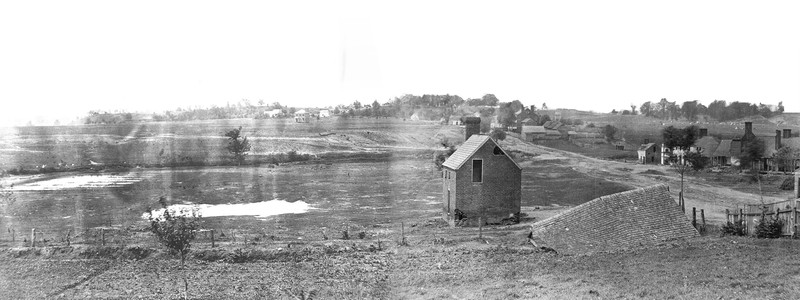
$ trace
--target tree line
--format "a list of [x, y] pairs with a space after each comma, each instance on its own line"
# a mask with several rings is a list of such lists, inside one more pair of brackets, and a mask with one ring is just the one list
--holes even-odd
[[[768, 118], [774, 115], [783, 113], [784, 109], [782, 102], [779, 102], [777, 106], [766, 105], [761, 103], [757, 105], [753, 103], [736, 101], [728, 103], [724, 100], [716, 100], [712, 102], [707, 106], [696, 100], [683, 102], [680, 106], [676, 101], [669, 101], [665, 97], [657, 102], [646, 101], [639, 107], [639, 111], [645, 116], [669, 120], [676, 120], [682, 117], [688, 120], [695, 121], [702, 115], [706, 115], [719, 121], [726, 121], [759, 115]], [[633, 114], [636, 114], [635, 106], [632, 106], [633, 110]]]

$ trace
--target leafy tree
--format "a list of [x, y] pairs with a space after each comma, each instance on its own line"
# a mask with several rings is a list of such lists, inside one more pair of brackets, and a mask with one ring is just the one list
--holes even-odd
[[698, 102], [699, 101], [696, 100], [692, 101], [687, 101], [682, 104], [681, 111], [684, 117], [689, 120], [694, 121], [697, 119], [698, 111]]
[[779, 170], [787, 171], [791, 172], [794, 171], [794, 163], [800, 156], [800, 149], [794, 149], [788, 146], [784, 146], [779, 149], [775, 155], [775, 162]]
[[699, 136], [699, 129], [695, 126], [689, 126], [682, 129], [679, 129], [672, 126], [668, 126], [662, 130], [662, 135], [664, 142], [664, 147], [669, 149], [667, 159], [670, 164], [680, 176], [681, 182], [681, 195], [684, 195], [684, 183], [685, 174], [690, 171], [698, 171], [703, 169], [708, 163], [708, 159], [702, 155], [699, 151], [689, 151]]
[[636, 115], [637, 113], [637, 106], [633, 104], [630, 105], [631, 109], [630, 112], [632, 115]]
[[745, 170], [749, 170], [751, 179], [758, 182], [761, 202], [764, 203], [763, 196], [763, 191], [760, 170], [760, 162], [764, 156], [766, 147], [764, 141], [759, 138], [754, 138], [741, 141], [743, 142], [739, 168]]
[[506, 132], [500, 129], [496, 128], [494, 129], [493, 129], [491, 133], [491, 137], [495, 140], [504, 140], [506, 137]]
[[352, 103], [354, 109], [358, 110], [359, 109], [363, 106], [362, 105], [359, 101], [354, 101], [353, 105]]
[[510, 103], [503, 103], [497, 111], [498, 122], [503, 126], [507, 128], [508, 127], [513, 125], [516, 121], [516, 117], [514, 109]]
[[612, 109], [611, 114], [616, 114], [619, 113], [615, 110], [617, 109]]
[[613, 140], [615, 135], [617, 131], [617, 129], [615, 126], [608, 124], [603, 127], [603, 132], [605, 136], [608, 140]]
[[244, 161], [245, 157], [251, 148], [247, 137], [241, 136], [241, 131], [242, 127], [240, 126], [239, 128], [228, 131], [225, 135], [228, 139], [228, 145], [226, 148], [229, 152], [233, 154], [234, 158], [240, 166]]
[[493, 94], [485, 94], [482, 98], [484, 105], [491, 106], [496, 106], [499, 101], [499, 99]]
[[641, 113], [648, 117], [652, 116], [653, 112], [653, 106], [652, 102], [648, 101], [646, 102], [644, 102], [640, 107], [640, 109]]
[[544, 110], [548, 110], [548, 108], [547, 104], [543, 102], [542, 105], [541, 109]]
[[178, 211], [168, 208], [165, 197], [160, 197], [159, 202], [163, 209], [163, 215], [156, 215], [148, 208], [148, 219], [150, 223], [149, 229], [165, 247], [166, 246], [171, 254], [179, 254], [181, 258], [181, 266], [184, 265], [186, 256], [190, 251], [191, 243], [196, 237], [195, 231], [199, 229], [199, 225], [201, 217], [196, 210], [190, 210], [186, 209]]

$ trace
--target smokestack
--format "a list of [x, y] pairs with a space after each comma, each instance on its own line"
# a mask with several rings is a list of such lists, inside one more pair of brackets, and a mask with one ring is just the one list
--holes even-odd
[[751, 134], [753, 134], [752, 129], [752, 122], [745, 122], [745, 133], [746, 135]]
[[791, 138], [791, 129], [783, 129], [783, 138]]
[[700, 128], [699, 131], [699, 136], [700, 138], [704, 137], [708, 135], [708, 129], [706, 128]]
[[780, 130], [776, 130], [775, 141], [775, 150], [777, 150], [781, 148], [781, 132]]
[[481, 119], [478, 117], [466, 117], [464, 118], [465, 128], [465, 141], [469, 139], [472, 135], [476, 135], [480, 133], [480, 127]]

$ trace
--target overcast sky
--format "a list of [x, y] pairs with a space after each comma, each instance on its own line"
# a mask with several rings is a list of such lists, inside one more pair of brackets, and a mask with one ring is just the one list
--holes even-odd
[[782, 100], [788, 111], [800, 111], [800, 4], [794, 1], [529, 1], [471, 4], [460, 1], [345, 2], [341, 1], [216, 1], [2, 1], [0, 11], [0, 124], [25, 123], [29, 120], [61, 118], [62, 122], [91, 110], [161, 111], [178, 107], [220, 105], [245, 99], [303, 107], [386, 100], [404, 94], [457, 94], [466, 98], [492, 93], [503, 101], [519, 100], [523, 103], [606, 112], [664, 98], [673, 101], [699, 100], [706, 104], [716, 99], [776, 104]]

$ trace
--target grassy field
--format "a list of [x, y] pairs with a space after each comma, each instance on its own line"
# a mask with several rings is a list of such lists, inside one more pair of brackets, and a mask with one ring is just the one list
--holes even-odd
[[441, 148], [440, 141], [447, 137], [455, 142], [464, 140], [459, 127], [441, 125], [430, 122], [407, 122], [400, 119], [353, 119], [331, 118], [296, 124], [292, 119], [277, 119], [261, 120], [245, 119], [181, 122], [130, 123], [106, 125], [60, 126], [40, 126], [0, 128], [0, 169], [5, 170], [19, 169], [34, 170], [62, 165], [69, 167], [89, 166], [91, 161], [99, 164], [135, 166], [216, 165], [231, 160], [225, 148], [227, 141], [223, 135], [226, 131], [242, 126], [242, 134], [248, 137], [251, 143], [250, 160], [258, 160], [264, 156], [294, 152], [316, 156], [329, 154], [366, 153], [396, 153], [400, 151], [428, 151]]

